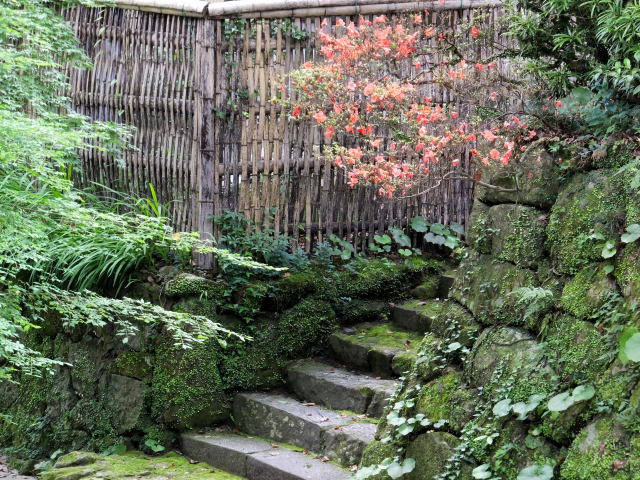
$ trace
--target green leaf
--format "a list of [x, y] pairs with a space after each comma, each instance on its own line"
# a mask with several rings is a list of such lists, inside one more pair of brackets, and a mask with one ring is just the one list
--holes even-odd
[[415, 468], [416, 463], [414, 459], [412, 458], [407, 458], [403, 461], [402, 466], [402, 470], [404, 474], [411, 473]]
[[624, 243], [630, 243], [634, 242], [640, 238], [640, 224], [632, 224], [626, 227], [626, 233], [621, 236], [621, 241]]
[[493, 408], [492, 413], [497, 417], [503, 417], [508, 415], [511, 411], [511, 399], [505, 399], [496, 403]]
[[382, 235], [375, 235], [374, 237], [374, 241], [380, 244], [384, 245], [391, 244], [392, 240], [390, 236], [386, 234]]
[[465, 233], [464, 227], [461, 225], [455, 222], [454, 222], [449, 225], [450, 230], [454, 232], [455, 233], [462, 235]]
[[398, 427], [397, 431], [401, 436], [405, 436], [411, 433], [414, 429], [414, 425], [412, 424], [404, 423]]
[[553, 412], [560, 412], [566, 410], [574, 404], [574, 400], [570, 392], [563, 392], [557, 395], [556, 395], [550, 399], [547, 405], [548, 409]]
[[533, 465], [520, 471], [517, 477], [517, 480], [551, 480], [553, 477], [553, 467], [549, 465]]
[[410, 222], [410, 225], [413, 230], [417, 232], [422, 233], [427, 232], [429, 225], [427, 221], [421, 216], [417, 216], [413, 218], [412, 218]]
[[609, 264], [603, 267], [603, 272], [606, 274], [604, 275], [608, 275], [614, 271], [614, 266]]
[[482, 464], [472, 470], [472, 478], [480, 480], [489, 479], [492, 475], [489, 464]]
[[388, 230], [392, 233], [393, 238], [398, 245], [404, 247], [411, 247], [411, 239], [405, 233], [402, 229], [396, 228], [391, 228]]
[[518, 415], [518, 420], [525, 420], [528, 414], [532, 411], [536, 409], [544, 398], [544, 396], [539, 394], [535, 394], [530, 396], [526, 402], [518, 402], [512, 406], [512, 411]]
[[448, 234], [449, 232], [447, 228], [442, 224], [438, 223], [432, 223], [430, 227], [430, 231], [435, 234], [444, 235]]
[[387, 473], [392, 479], [396, 479], [399, 478], [404, 475], [403, 469], [401, 465], [396, 461], [392, 462], [387, 468]]
[[580, 385], [573, 390], [572, 395], [574, 403], [591, 399], [595, 394], [595, 388], [591, 385]]
[[398, 252], [401, 255], [407, 257], [413, 255], [413, 251], [409, 249], [399, 249]]
[[615, 243], [611, 241], [607, 241], [603, 246], [601, 256], [606, 259], [613, 257], [616, 253], [617, 251]]
[[640, 362], [640, 333], [633, 333], [625, 342], [623, 348], [625, 356], [629, 360], [633, 362]]
[[639, 332], [637, 328], [632, 327], [624, 329], [619, 338], [619, 357], [620, 361], [624, 364], [628, 363], [630, 360], [626, 354], [626, 344], [631, 337]]

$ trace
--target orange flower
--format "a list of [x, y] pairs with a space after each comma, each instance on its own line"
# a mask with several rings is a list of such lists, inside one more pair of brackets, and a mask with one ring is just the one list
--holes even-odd
[[297, 106], [293, 109], [292, 114], [295, 117], [299, 117], [301, 112], [301, 107], [299, 106]]
[[494, 142], [496, 139], [497, 138], [495, 134], [490, 130], [486, 129], [482, 134], [485, 139], [490, 142]]
[[323, 123], [327, 120], [327, 118], [326, 114], [322, 111], [318, 111], [317, 113], [313, 115], [313, 117], [318, 124]]
[[489, 153], [491, 158], [494, 159], [498, 159], [500, 156], [500, 154], [498, 150], [496, 149], [492, 149]]
[[325, 129], [324, 135], [327, 140], [331, 140], [335, 135], [335, 131], [334, 127], [330, 126]]
[[480, 31], [477, 27], [473, 26], [471, 28], [471, 34], [474, 39], [477, 39], [480, 33]]

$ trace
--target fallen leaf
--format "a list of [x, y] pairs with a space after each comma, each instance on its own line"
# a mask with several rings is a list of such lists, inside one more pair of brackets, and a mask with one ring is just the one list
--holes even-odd
[[194, 464], [196, 464], [201, 463], [199, 461], [191, 459], [189, 459], [189, 463], [193, 465]]
[[271, 444], [271, 447], [274, 448], [279, 448], [279, 445], [275, 444]]
[[626, 463], [621, 460], [618, 459], [613, 462], [613, 470], [616, 472], [625, 467]]
[[304, 405], [302, 406], [315, 406], [316, 404], [312, 402], [307, 402], [302, 404]]
[[326, 463], [327, 462], [331, 461], [330, 460], [327, 456], [324, 456], [320, 458], [321, 461]]

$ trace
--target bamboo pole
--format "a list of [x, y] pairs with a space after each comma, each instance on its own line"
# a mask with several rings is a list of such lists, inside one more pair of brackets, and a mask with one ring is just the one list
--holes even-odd
[[120, 8], [167, 14], [198, 17], [207, 15], [219, 19], [232, 17], [251, 18], [285, 18], [289, 17], [298, 18], [338, 15], [346, 16], [359, 14], [390, 13], [400, 11], [416, 11], [425, 9], [436, 11], [476, 8], [498, 7], [502, 5], [502, 0], [450, 0], [440, 1], [432, 0], [426, 1], [396, 0], [391, 3], [378, 0], [257, 0], [214, 1], [210, 2], [203, 0], [114, 0], [113, 4]]

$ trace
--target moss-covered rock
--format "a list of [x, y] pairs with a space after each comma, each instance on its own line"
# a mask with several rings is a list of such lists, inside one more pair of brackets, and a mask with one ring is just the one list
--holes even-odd
[[389, 303], [372, 300], [363, 300], [347, 298], [342, 298], [336, 302], [335, 307], [337, 316], [341, 325], [353, 325], [358, 323], [373, 322], [383, 322], [388, 320], [390, 313], [390, 308]]
[[450, 295], [471, 311], [478, 320], [486, 324], [499, 324], [521, 325], [523, 322], [526, 305], [518, 304], [516, 296], [510, 293], [521, 287], [533, 287], [539, 285], [535, 275], [531, 270], [518, 267], [510, 263], [502, 262], [494, 263], [493, 257], [482, 255], [470, 255], [458, 268], [455, 281]]
[[441, 351], [442, 340], [430, 333], [426, 333], [421, 342], [417, 354], [417, 358], [415, 362], [415, 373], [417, 377], [426, 382], [432, 380], [440, 374], [446, 366], [446, 359]]
[[465, 372], [474, 386], [483, 387], [487, 395], [497, 401], [501, 399], [505, 391], [509, 392], [508, 397], [514, 402], [525, 401], [533, 394], [549, 394], [555, 389], [555, 374], [548, 364], [544, 356], [544, 347], [525, 331], [518, 329], [506, 327], [493, 327], [483, 331], [478, 338], [472, 350], [471, 355], [465, 366]]
[[221, 357], [220, 348], [215, 340], [209, 340], [185, 350], [175, 345], [168, 339], [159, 343], [156, 349], [156, 362], [154, 366], [152, 390], [153, 394], [152, 410], [156, 418], [165, 424], [177, 429], [213, 424], [225, 418], [230, 410], [231, 397], [225, 392], [219, 369], [219, 364]]
[[432, 431], [420, 435], [411, 442], [407, 448], [405, 458], [411, 458], [415, 460], [415, 467], [413, 471], [405, 476], [409, 480], [432, 480], [444, 472], [447, 466], [447, 461], [454, 452], [456, 447], [460, 443], [458, 438], [448, 433], [444, 432]]
[[616, 291], [616, 285], [614, 280], [606, 274], [596, 265], [591, 265], [579, 271], [577, 275], [570, 280], [564, 287], [560, 301], [561, 306], [568, 312], [579, 318], [592, 318], [604, 304]]
[[473, 417], [475, 406], [479, 399], [477, 393], [466, 386], [462, 379], [462, 373], [455, 371], [450, 371], [428, 383], [421, 388], [416, 404], [415, 412], [424, 414], [433, 423], [443, 420], [447, 420], [447, 426], [453, 431], [459, 433], [467, 422]]
[[152, 367], [154, 358], [153, 355], [146, 352], [124, 352], [116, 358], [111, 368], [112, 372], [121, 375], [141, 380], [148, 378], [152, 372]]
[[549, 208], [554, 202], [558, 193], [559, 187], [560, 172], [557, 164], [551, 156], [542, 148], [534, 148], [523, 155], [519, 162], [514, 162], [507, 168], [497, 165], [484, 171], [483, 180], [488, 183], [507, 189], [513, 189], [517, 191], [504, 191], [482, 187], [478, 187], [476, 196], [482, 201], [489, 204], [508, 203], [516, 203], [535, 206], [541, 208]]
[[328, 336], [336, 330], [338, 326], [335, 313], [330, 304], [324, 301], [315, 299], [305, 299], [294, 307], [282, 313], [278, 318], [276, 324], [276, 335], [278, 339], [278, 351], [287, 357], [292, 358], [302, 354], [307, 355], [321, 347], [325, 343]]
[[491, 242], [493, 231], [492, 226], [489, 220], [489, 206], [483, 203], [476, 198], [473, 204], [468, 222], [468, 228], [466, 234], [466, 241], [469, 246], [476, 251], [482, 254], [491, 254]]
[[607, 368], [609, 362], [606, 355], [612, 346], [608, 345], [606, 337], [602, 334], [589, 322], [579, 320], [569, 315], [557, 315], [550, 322], [543, 336], [547, 355], [556, 372], [560, 375], [562, 381], [576, 384], [592, 382]]
[[430, 332], [441, 338], [459, 342], [466, 346], [471, 346], [481, 329], [480, 325], [476, 322], [471, 314], [457, 302], [448, 300], [410, 300], [394, 308], [393, 313], [394, 322], [413, 330]]
[[172, 309], [174, 311], [203, 316], [212, 319], [216, 319], [217, 315], [220, 310], [221, 305], [224, 303], [222, 297], [214, 298], [210, 298], [207, 296], [191, 295], [186, 297], [182, 297], [173, 304]]
[[211, 467], [203, 463], [192, 463], [185, 457], [173, 452], [159, 457], [150, 457], [138, 452], [131, 452], [119, 455], [101, 456], [85, 452], [73, 452], [60, 458], [56, 463], [54, 469], [41, 473], [40, 480], [79, 480], [93, 478], [110, 478], [114, 479], [135, 478], [142, 478], [172, 480], [232, 480], [241, 478]]
[[595, 421], [584, 428], [574, 441], [560, 470], [560, 478], [566, 480], [640, 480], [640, 435], [631, 436], [623, 426], [610, 417], [604, 417]]
[[440, 283], [440, 275], [427, 275], [418, 286], [417, 286], [410, 291], [410, 295], [415, 298], [423, 300], [432, 299], [437, 297], [438, 295]]
[[620, 286], [622, 293], [626, 298], [633, 299], [640, 298], [640, 241], [626, 245], [622, 250], [621, 254], [617, 257], [614, 274], [617, 281]]
[[624, 186], [621, 179], [613, 175], [614, 171], [603, 170], [576, 175], [561, 192], [556, 203], [552, 209], [547, 230], [547, 247], [556, 265], [556, 269], [561, 273], [574, 274], [590, 262], [601, 259], [600, 241], [588, 239], [592, 232], [600, 234], [606, 239], [611, 240], [616, 239], [625, 214], [626, 199]]
[[533, 207], [513, 204], [504, 204], [491, 207], [488, 211], [488, 217], [491, 230], [491, 253], [495, 258], [522, 266], [529, 267], [536, 267], [544, 255], [545, 229], [547, 217], [545, 213]]
[[217, 282], [189, 273], [183, 272], [168, 280], [164, 287], [164, 294], [170, 297], [182, 297], [194, 295], [199, 295], [206, 296], [210, 298], [220, 298], [224, 297], [227, 287], [224, 282]]

